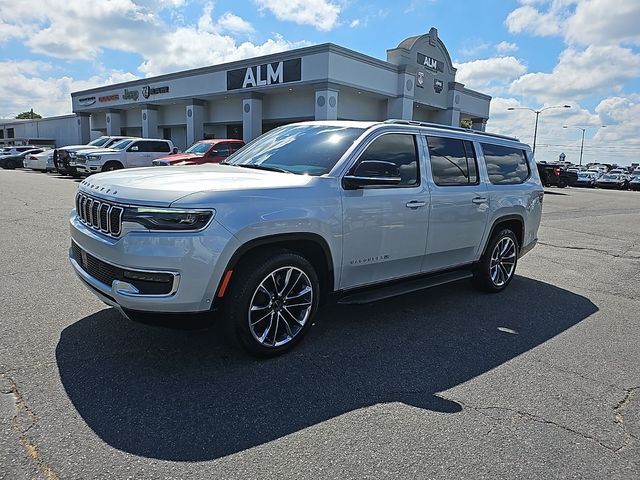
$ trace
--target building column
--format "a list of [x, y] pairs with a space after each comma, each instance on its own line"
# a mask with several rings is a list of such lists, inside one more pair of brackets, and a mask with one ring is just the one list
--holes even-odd
[[106, 127], [108, 136], [117, 136], [121, 135], [121, 115], [119, 111], [108, 111], [106, 114]]
[[186, 107], [186, 123], [187, 127], [186, 142], [187, 148], [195, 142], [204, 139], [204, 102], [193, 99]]
[[147, 138], [158, 138], [158, 115], [157, 106], [153, 105], [142, 105], [142, 137]]
[[338, 120], [338, 91], [331, 89], [324, 89], [315, 91], [315, 120]]
[[486, 130], [487, 119], [481, 118], [476, 118], [472, 119], [472, 128], [473, 130], [484, 131]]
[[413, 109], [415, 89], [415, 76], [406, 72], [401, 72], [398, 76], [398, 84], [397, 86], [398, 96], [387, 100], [387, 118], [392, 119], [413, 120]]
[[86, 144], [91, 141], [90, 134], [90, 114], [82, 113], [78, 113], [76, 116], [76, 135], [79, 144]]
[[243, 99], [243, 140], [246, 144], [262, 134], [262, 96], [254, 94], [249, 98]]

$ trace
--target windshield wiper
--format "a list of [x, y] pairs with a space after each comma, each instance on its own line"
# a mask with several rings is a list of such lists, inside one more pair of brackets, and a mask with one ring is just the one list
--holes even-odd
[[272, 171], [283, 173], [290, 173], [288, 174], [294, 173], [287, 170], [276, 167], [268, 166], [260, 164], [233, 164], [224, 162], [220, 162], [221, 164], [239, 167], [257, 169], [263, 170]]

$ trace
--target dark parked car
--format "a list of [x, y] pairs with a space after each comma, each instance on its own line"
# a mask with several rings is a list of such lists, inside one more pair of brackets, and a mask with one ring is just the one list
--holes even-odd
[[556, 186], [560, 188], [564, 188], [567, 186], [574, 186], [578, 180], [578, 176], [576, 172], [570, 172], [557, 165], [542, 163], [538, 163], [537, 166], [540, 178], [542, 183], [545, 187], [552, 186]]
[[629, 182], [627, 177], [623, 175], [617, 174], [613, 174], [609, 173], [604, 175], [596, 181], [596, 186], [599, 188], [608, 189], [612, 189], [627, 190]]
[[640, 175], [636, 176], [628, 183], [628, 186], [630, 190], [640, 191]]
[[4, 169], [9, 169], [22, 168], [24, 159], [26, 155], [31, 154], [37, 154], [43, 152], [43, 149], [30, 149], [32, 150], [27, 150], [14, 155], [6, 156], [0, 159], [0, 167]]
[[575, 185], [577, 187], [584, 187], [595, 188], [598, 177], [597, 173], [589, 172], [579, 172], [578, 174], [577, 181]]

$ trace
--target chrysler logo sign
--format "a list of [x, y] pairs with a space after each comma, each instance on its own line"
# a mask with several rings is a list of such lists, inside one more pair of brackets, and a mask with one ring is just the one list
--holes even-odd
[[88, 106], [92, 105], [96, 103], [96, 97], [94, 96], [90, 96], [92, 97], [86, 97], [80, 98], [78, 99], [78, 103], [82, 106]]
[[227, 90], [232, 90], [259, 87], [270, 85], [287, 83], [301, 80], [301, 58], [276, 62], [227, 71]]

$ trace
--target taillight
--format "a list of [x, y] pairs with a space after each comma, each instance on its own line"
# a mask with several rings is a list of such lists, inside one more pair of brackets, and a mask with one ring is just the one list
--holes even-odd
[[555, 176], [560, 176], [560, 168], [558, 167], [554, 167], [553, 171]]

